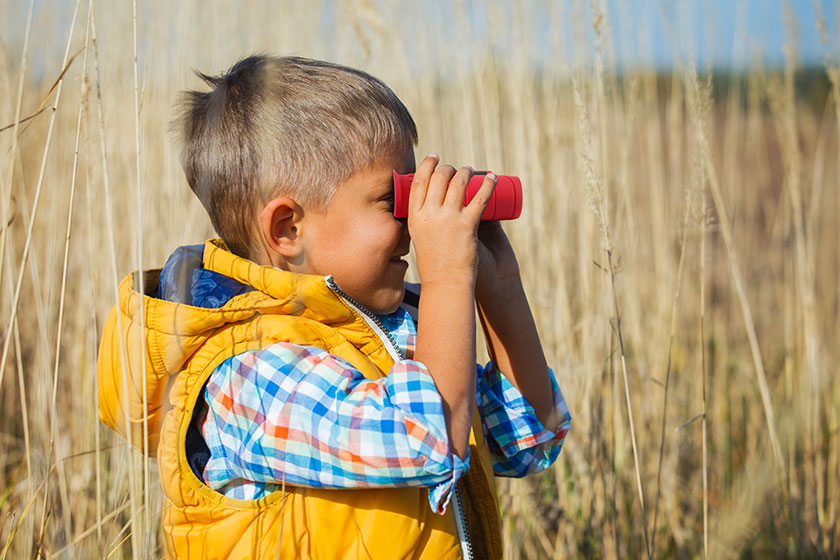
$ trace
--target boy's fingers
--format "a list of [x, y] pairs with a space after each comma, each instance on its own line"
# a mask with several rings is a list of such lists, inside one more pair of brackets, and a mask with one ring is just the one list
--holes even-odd
[[497, 182], [495, 173], [489, 173], [485, 176], [480, 188], [467, 206], [469, 211], [474, 213], [479, 221], [495, 189]]
[[429, 181], [434, 171], [439, 159], [438, 154], [430, 153], [419, 164], [414, 175], [409, 195], [409, 214], [414, 214], [422, 207], [426, 199]]
[[456, 173], [455, 169], [450, 165], [444, 165], [436, 169], [429, 182], [429, 186], [426, 195], [426, 199], [424, 204], [429, 204], [435, 207], [439, 207], [443, 205], [450, 182]]
[[450, 180], [448, 188], [446, 192], [444, 204], [460, 210], [464, 204], [466, 189], [474, 170], [470, 167], [463, 167], [457, 171], [454, 177]]

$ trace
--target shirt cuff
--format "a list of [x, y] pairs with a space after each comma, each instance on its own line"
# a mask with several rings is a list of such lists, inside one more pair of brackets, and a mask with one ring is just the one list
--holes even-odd
[[[432, 438], [419, 437], [425, 443], [431, 439], [444, 444], [445, 450], [440, 445], [419, 447], [416, 452], [427, 457], [427, 472], [439, 479], [444, 476], [443, 480], [429, 487], [429, 503], [433, 512], [443, 515], [451, 499], [452, 492], [456, 483], [469, 468], [469, 455], [463, 460], [451, 451], [442, 408], [442, 401], [426, 365], [414, 360], [400, 360], [393, 365], [388, 375], [393, 404], [411, 418], [424, 417]], [[412, 379], [417, 379], [421, 381], [419, 385]], [[418, 386], [422, 386], [423, 390], [418, 390]], [[430, 395], [430, 390], [436, 394]]]
[[[478, 392], [477, 399], [480, 404], [485, 428], [504, 456], [510, 458], [524, 450], [540, 447], [556, 458], [559, 448], [569, 430], [571, 418], [568, 408], [551, 369], [549, 369], [549, 377], [553, 395], [554, 415], [558, 426], [553, 430], [546, 429], [539, 420], [534, 410], [521, 393], [491, 362], [478, 374]], [[554, 460], [550, 457], [545, 457], [549, 464]]]
[[469, 451], [466, 460], [463, 460], [455, 454], [451, 454], [453, 466], [451, 478], [434, 486], [429, 489], [429, 503], [432, 510], [437, 514], [442, 515], [446, 512], [446, 508], [450, 501], [456, 483], [469, 468]]

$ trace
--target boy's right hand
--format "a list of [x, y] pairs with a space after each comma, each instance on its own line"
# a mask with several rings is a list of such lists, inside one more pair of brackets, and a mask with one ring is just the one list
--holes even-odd
[[464, 207], [465, 190], [472, 172], [468, 167], [457, 172], [450, 165], [437, 168], [438, 157], [432, 154], [423, 159], [415, 173], [409, 197], [408, 229], [414, 244], [422, 291], [418, 312], [418, 330], [414, 359], [426, 365], [441, 396], [451, 451], [463, 459], [468, 458], [470, 429], [475, 405], [476, 378], [475, 357], [475, 315], [474, 292], [478, 257], [477, 250], [477, 231], [481, 216], [495, 186], [495, 176], [488, 175], [471, 203]]
[[408, 229], [414, 245], [421, 285], [429, 285], [440, 282], [451, 283], [463, 280], [474, 286], [477, 264], [477, 230], [482, 214], [496, 186], [496, 176], [491, 173], [486, 176], [479, 190], [468, 205], [464, 205], [466, 188], [473, 171], [470, 167], [457, 170], [447, 164], [436, 169], [439, 159], [436, 154], [429, 154], [420, 162], [414, 175], [409, 195], [408, 220]]

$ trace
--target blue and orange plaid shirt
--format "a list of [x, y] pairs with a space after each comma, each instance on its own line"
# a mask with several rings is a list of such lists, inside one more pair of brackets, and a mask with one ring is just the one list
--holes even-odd
[[[416, 337], [415, 322], [402, 307], [394, 313], [379, 317], [408, 359], [396, 362], [386, 377], [370, 381], [346, 361], [319, 348], [280, 343], [232, 357], [217, 367], [210, 377], [203, 395], [206, 405], [200, 428], [211, 453], [202, 476], [209, 486], [231, 498], [257, 499], [281, 488], [282, 483], [319, 488], [346, 488], [428, 486], [431, 509], [443, 514], [454, 484], [469, 466], [450, 451], [441, 398], [425, 365], [412, 359]], [[545, 429], [519, 391], [491, 363], [484, 367], [477, 366], [477, 402], [496, 475], [518, 477], [546, 469], [557, 457], [571, 422], [570, 414], [552, 373], [551, 377], [558, 428], [553, 432]]]

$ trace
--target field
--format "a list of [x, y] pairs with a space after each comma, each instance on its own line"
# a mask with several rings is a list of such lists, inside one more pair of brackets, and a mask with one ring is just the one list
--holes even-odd
[[364, 0], [341, 2], [157, 2], [47, 1], [36, 3], [0, 1], [6, 33], [0, 44], [0, 545], [0, 558], [158, 557], [162, 494], [155, 467], [97, 420], [95, 371], [98, 338], [118, 281], [133, 269], [159, 267], [174, 248], [214, 236], [208, 218], [184, 181], [171, 124], [179, 91], [201, 87], [192, 69], [218, 74], [240, 57], [257, 51], [324, 58], [363, 69], [388, 82], [412, 113], [419, 126], [418, 156], [434, 150], [447, 162], [521, 176], [525, 191], [523, 218], [505, 225], [517, 254], [545, 349], [573, 414], [573, 426], [559, 460], [548, 472], [524, 480], [499, 480], [506, 558], [838, 557], [840, 553], [840, 162], [840, 68], [836, 59], [805, 69], [798, 64], [796, 32], [816, 33], [837, 52], [840, 38], [829, 36], [826, 21], [789, 22], [786, 65], [718, 74], [700, 66], [683, 36], [694, 13], [659, 14], [672, 24], [675, 62], [671, 68], [617, 66], [616, 52], [630, 48], [647, 53], [643, 22], [612, 21], [597, 2], [386, 3]]

